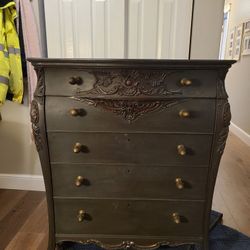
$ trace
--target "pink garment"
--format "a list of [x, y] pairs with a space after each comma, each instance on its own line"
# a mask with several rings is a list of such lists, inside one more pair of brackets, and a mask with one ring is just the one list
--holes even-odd
[[[41, 57], [41, 46], [39, 36], [38, 28], [31, 1], [29, 0], [16, 0], [17, 9], [18, 11], [20, 7], [21, 13], [21, 17], [24, 43], [26, 58], [33, 57]], [[28, 86], [30, 102], [32, 101], [37, 82], [37, 77], [35, 72], [31, 63], [27, 62]]]

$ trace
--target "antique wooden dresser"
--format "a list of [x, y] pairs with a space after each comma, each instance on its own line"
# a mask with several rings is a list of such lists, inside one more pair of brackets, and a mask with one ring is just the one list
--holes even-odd
[[226, 142], [230, 120], [230, 109], [224, 85], [225, 76], [233, 61], [179, 60], [89, 60], [57, 59], [30, 59], [37, 72], [38, 82], [31, 108], [31, 120], [36, 144], [42, 165], [47, 195], [49, 218], [49, 249], [60, 248], [60, 244], [65, 241], [72, 241], [97, 244], [105, 249], [156, 249], [161, 245], [175, 246], [185, 244], [196, 244], [207, 250], [210, 211], [218, 167]]

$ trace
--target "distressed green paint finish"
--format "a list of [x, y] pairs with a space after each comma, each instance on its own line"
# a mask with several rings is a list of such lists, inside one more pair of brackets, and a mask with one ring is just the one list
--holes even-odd
[[[41, 161], [46, 185], [50, 228], [48, 250], [59, 248], [63, 241], [68, 240], [86, 243], [94, 243], [106, 249], [156, 249], [162, 245], [176, 246], [186, 244], [200, 244], [203, 250], [208, 250], [208, 234], [210, 213], [214, 187], [220, 161], [226, 142], [231, 117], [224, 82], [227, 71], [235, 61], [199, 60], [89, 60], [65, 59], [30, 59], [38, 73], [38, 83], [31, 109], [31, 118], [34, 135]], [[184, 189], [178, 189], [175, 178], [181, 178], [184, 184]], [[184, 118], [179, 116], [179, 111], [189, 111], [189, 117]], [[75, 185], [77, 176], [82, 176], [84, 180], [80, 186]], [[178, 154], [177, 145], [185, 149], [184, 155]], [[73, 152], [76, 142], [83, 144], [79, 147]], [[81, 214], [82, 222], [78, 221]]]
[[[80, 199], [76, 200], [59, 198], [61, 199], [55, 199], [56, 229], [57, 234], [69, 234], [73, 232], [76, 234], [91, 234], [124, 235], [137, 235], [139, 233], [144, 236], [155, 235], [160, 237], [165, 236], [173, 236], [177, 235], [189, 237], [192, 236], [202, 237], [202, 225], [204, 202], [196, 201], [187, 201], [135, 200], [104, 199]], [[85, 219], [81, 222], [78, 222], [77, 216], [80, 209], [84, 209], [86, 213]], [[172, 214], [177, 211], [181, 217], [181, 224], [176, 224], [173, 219]]]
[[[212, 139], [212, 135], [196, 135], [198, 134], [181, 135], [157, 133], [135, 133], [94, 133], [82, 133], [74, 132], [70, 133], [60, 132], [48, 132], [48, 140], [50, 144], [50, 157], [52, 162], [81, 163], [98, 163], [115, 164], [119, 163], [150, 164], [161, 164], [166, 166], [177, 165], [183, 166], [188, 165], [196, 166], [209, 164]], [[186, 151], [186, 155], [182, 156], [178, 154], [177, 146], [181, 144], [185, 145]], [[82, 151], [77, 154], [73, 152], [74, 145], [78, 142], [82, 144]]]
[[[181, 199], [200, 200], [204, 199], [205, 195], [208, 168], [202, 167], [195, 168], [191, 166], [180, 167], [176, 166], [164, 167], [166, 166], [147, 165], [139, 166], [134, 164], [130, 165], [122, 165], [116, 164], [112, 165], [106, 164], [52, 164], [53, 186], [55, 196], [76, 197], [102, 198], [105, 197], [109, 198], [116, 197], [126, 198], [157, 199]], [[183, 182], [183, 188], [178, 190], [176, 183], [176, 178], [181, 178]], [[84, 179], [81, 186], [76, 186], [75, 181], [78, 176], [82, 176]]]
[[[215, 114], [215, 100], [211, 99], [207, 100], [201, 99], [174, 99], [169, 106], [157, 111], [147, 113], [128, 126], [128, 122], [121, 117], [113, 112], [104, 112], [104, 110], [96, 107], [85, 102], [80, 102], [71, 98], [65, 97], [54, 97], [48, 96], [46, 100], [47, 120], [47, 129], [50, 131], [79, 131], [88, 132], [95, 131], [118, 132], [152, 132], [156, 131], [181, 132], [186, 131], [196, 133], [212, 133], [214, 126], [213, 122]], [[188, 111], [191, 116], [182, 119], [179, 114], [182, 110]], [[69, 112], [73, 109], [77, 110], [77, 115], [73, 117]], [[63, 105], [57, 105], [57, 103], [63, 103]]]

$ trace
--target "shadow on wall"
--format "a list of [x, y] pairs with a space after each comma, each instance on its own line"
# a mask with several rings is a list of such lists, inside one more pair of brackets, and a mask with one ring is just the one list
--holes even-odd
[[34, 143], [33, 144], [31, 133], [31, 126], [29, 116], [29, 107], [23, 105], [19, 105], [11, 102], [6, 102], [1, 111], [2, 115], [2, 120], [0, 123], [0, 174], [18, 174], [37, 175], [41, 175], [41, 169], [40, 164]]

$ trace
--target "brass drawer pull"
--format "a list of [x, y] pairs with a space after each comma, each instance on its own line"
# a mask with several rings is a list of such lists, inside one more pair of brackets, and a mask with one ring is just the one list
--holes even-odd
[[73, 108], [69, 110], [70, 115], [73, 116], [78, 116], [79, 115], [79, 111], [80, 110]]
[[178, 154], [182, 156], [186, 155], [186, 150], [185, 146], [181, 144], [182, 145], [178, 145], [177, 148]]
[[176, 178], [175, 183], [176, 181], [176, 187], [181, 190], [182, 189], [184, 188], [184, 183], [182, 179], [180, 178]]
[[172, 214], [173, 219], [174, 223], [179, 224], [181, 223], [181, 218], [179, 214], [175, 212], [175, 213]]
[[77, 142], [77, 144], [76, 142], [73, 148], [73, 151], [74, 153], [78, 153], [82, 151], [82, 147], [83, 147], [81, 143]]
[[180, 110], [179, 112], [179, 116], [182, 118], [189, 118], [190, 116], [190, 112], [186, 110]]
[[74, 85], [81, 85], [83, 83], [83, 79], [81, 77], [77, 76], [72, 76], [74, 77], [70, 77], [69, 84]]
[[81, 222], [85, 219], [86, 213], [84, 210], [79, 210], [77, 217], [78, 218], [78, 222]]
[[83, 185], [84, 181], [84, 177], [82, 176], [77, 176], [75, 182], [76, 187], [81, 187], [79, 186]]
[[185, 86], [189, 86], [193, 83], [192, 82], [190, 79], [184, 78], [183, 79], [182, 78], [180, 82], [181, 84], [181, 85]]

